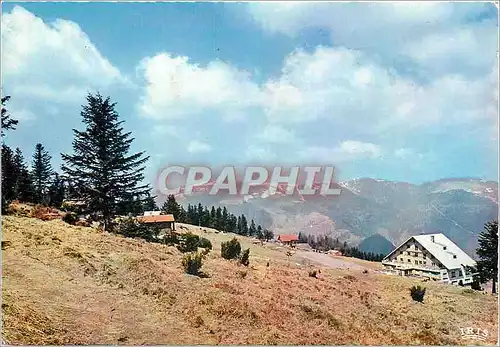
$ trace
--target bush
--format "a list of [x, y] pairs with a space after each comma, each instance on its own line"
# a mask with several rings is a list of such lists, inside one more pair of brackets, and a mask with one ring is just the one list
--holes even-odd
[[133, 217], [127, 217], [119, 220], [114, 228], [115, 232], [124, 236], [133, 238], [137, 237], [142, 238], [150, 242], [157, 241], [159, 231], [156, 227], [151, 227]]
[[211, 241], [206, 238], [202, 237], [199, 239], [198, 246], [198, 247], [203, 248], [206, 250], [212, 250], [212, 246]]
[[63, 221], [71, 225], [75, 225], [75, 224], [78, 220], [78, 218], [76, 214], [71, 212], [67, 212], [63, 217]]
[[198, 276], [200, 275], [200, 270], [202, 266], [202, 263], [203, 255], [199, 253], [188, 253], [183, 257], [182, 264], [184, 268], [185, 273]]
[[179, 237], [179, 244], [177, 245], [177, 249], [183, 253], [192, 252], [197, 252], [200, 240], [199, 236], [195, 235], [191, 233], [187, 233], [182, 235]]
[[312, 277], [317, 278], [317, 272], [316, 270], [312, 270], [310, 271], [309, 272], [309, 276]]
[[165, 233], [164, 238], [164, 243], [167, 245], [174, 245], [179, 244], [180, 241], [176, 234], [173, 232], [169, 231]]
[[426, 289], [418, 285], [419, 286], [414, 286], [411, 288], [410, 289], [410, 294], [413, 300], [419, 302], [423, 302]]
[[245, 266], [248, 266], [249, 264], [249, 257], [250, 249], [246, 249], [242, 254], [240, 259], [240, 263]]
[[474, 280], [471, 284], [471, 289], [480, 291], [481, 290], [482, 290], [479, 280]]
[[464, 289], [463, 292], [465, 294], [473, 294], [476, 292], [472, 289]]
[[241, 252], [241, 246], [239, 242], [236, 238], [233, 238], [233, 239], [227, 242], [222, 242], [221, 245], [221, 256], [225, 259], [234, 259], [238, 258]]

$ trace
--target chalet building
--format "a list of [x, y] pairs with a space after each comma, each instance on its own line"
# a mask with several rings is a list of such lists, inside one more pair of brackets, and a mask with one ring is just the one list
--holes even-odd
[[442, 233], [412, 236], [385, 257], [382, 261], [384, 267], [402, 276], [416, 276], [423, 277], [452, 284], [457, 284], [468, 285], [472, 283], [474, 273], [472, 273], [468, 267], [472, 267], [476, 265], [475, 261]]
[[171, 231], [176, 231], [174, 217], [172, 214], [162, 215], [158, 212], [154, 211], [148, 212], [143, 213], [145, 215], [137, 218], [142, 222], [148, 224], [152, 224], [159, 227], [161, 229], [167, 229]]
[[296, 235], [290, 234], [292, 235], [279, 235], [277, 239], [277, 240], [283, 244], [291, 246], [294, 246], [298, 240], [298, 236]]

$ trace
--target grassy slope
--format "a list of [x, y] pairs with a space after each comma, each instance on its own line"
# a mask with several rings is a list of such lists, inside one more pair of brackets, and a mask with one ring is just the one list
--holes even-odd
[[[426, 282], [427, 292], [424, 305], [414, 302], [409, 298], [408, 287], [419, 281], [391, 276], [348, 270], [322, 269], [318, 279], [308, 276], [308, 268], [287, 260], [283, 252], [252, 245], [250, 269], [219, 258], [220, 241], [232, 237], [224, 234], [203, 233], [214, 243], [215, 249], [204, 263], [204, 270], [212, 277], [203, 279], [183, 274], [181, 255], [175, 248], [102, 233], [90, 228], [68, 226], [59, 220], [47, 222], [27, 218], [3, 217], [3, 261], [3, 340], [12, 344], [325, 344], [463, 344], [471, 341], [460, 340], [459, 327], [473, 326], [489, 330], [491, 336], [486, 343], [494, 343], [498, 324], [496, 297], [482, 293], [467, 294], [460, 288]], [[245, 279], [240, 275], [241, 271], [248, 271]]]

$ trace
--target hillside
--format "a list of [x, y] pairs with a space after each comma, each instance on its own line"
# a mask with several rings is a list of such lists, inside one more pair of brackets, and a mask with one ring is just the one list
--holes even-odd
[[[279, 344], [466, 344], [471, 342], [460, 338], [460, 328], [473, 325], [492, 332], [485, 344], [494, 344], [498, 323], [496, 297], [481, 293], [467, 293], [461, 288], [426, 282], [427, 292], [424, 304], [411, 301], [407, 288], [421, 281], [380, 274], [374, 268], [365, 273], [360, 270], [322, 268], [318, 279], [307, 276], [310, 266], [296, 254], [289, 261], [281, 248], [251, 245], [251, 267], [245, 268], [220, 258], [220, 241], [233, 236], [188, 226], [212, 240], [214, 247], [203, 267], [209, 278], [199, 278], [184, 274], [181, 265], [181, 254], [174, 248], [100, 232], [91, 228], [69, 226], [58, 220], [44, 222], [34, 219], [7, 216], [2, 218], [3, 234], [2, 246], [3, 266], [3, 340], [10, 344]], [[252, 240], [241, 238], [247, 247]], [[356, 259], [357, 264], [367, 263]]]
[[186, 204], [201, 199], [206, 206], [226, 204], [229, 211], [235, 214], [243, 213], [263, 226], [268, 227], [278, 233], [298, 233], [318, 235], [327, 235], [355, 245], [371, 235], [380, 234], [396, 246], [412, 235], [423, 233], [442, 232], [474, 258], [478, 235], [486, 222], [498, 218], [498, 183], [476, 179], [448, 179], [417, 185], [404, 182], [397, 182], [367, 178], [363, 178], [338, 183], [342, 190], [340, 196], [327, 198], [307, 197], [301, 200], [294, 196], [280, 196], [267, 197], [262, 194], [239, 200], [224, 201], [222, 197], [214, 196], [178, 197]]

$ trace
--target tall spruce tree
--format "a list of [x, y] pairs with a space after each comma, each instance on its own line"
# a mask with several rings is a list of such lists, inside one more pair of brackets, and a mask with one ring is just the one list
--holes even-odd
[[5, 137], [5, 130], [15, 130], [18, 123], [18, 120], [11, 118], [11, 117], [7, 109], [4, 107], [6, 102], [10, 100], [10, 96], [6, 96], [1, 98], [1, 137]]
[[5, 212], [9, 203], [13, 201], [16, 197], [15, 187], [16, 181], [16, 169], [14, 161], [14, 154], [11, 149], [11, 148], [4, 144], [2, 144], [1, 163], [2, 169], [1, 176], [2, 180], [1, 183], [2, 212], [6, 213]]
[[48, 189], [49, 205], [58, 208], [60, 208], [65, 198], [66, 194], [66, 189], [64, 181], [58, 173], [54, 173], [52, 179], [51, 183]]
[[34, 196], [33, 183], [32, 178], [30, 174], [24, 159], [22, 152], [19, 148], [16, 148], [13, 160], [16, 174], [16, 180], [14, 189], [15, 191], [15, 198], [23, 202], [32, 202]]
[[50, 161], [51, 161], [51, 157], [42, 144], [38, 143], [35, 147], [35, 152], [32, 158], [32, 174], [34, 186], [34, 199], [36, 203], [48, 203], [48, 190], [50, 183], [50, 178], [53, 172]]
[[109, 230], [112, 225], [112, 220], [120, 203], [129, 199], [131, 195], [136, 198], [142, 198], [151, 190], [147, 184], [141, 184], [144, 178], [145, 163], [150, 158], [144, 156], [144, 152], [129, 154], [130, 146], [133, 140], [130, 132], [125, 132], [122, 126], [123, 122], [119, 120], [119, 116], [115, 109], [116, 104], [111, 102], [109, 97], [104, 98], [99, 94], [94, 95], [90, 94], [87, 97], [87, 104], [82, 106], [81, 117], [86, 129], [82, 131], [73, 128], [74, 135], [73, 146], [74, 154], [62, 154], [63, 164], [62, 169], [75, 185], [79, 198], [85, 201], [87, 212], [92, 214], [98, 220], [102, 221], [105, 230]]
[[164, 203], [161, 209], [161, 211], [165, 214], [171, 214], [173, 215], [175, 220], [178, 221], [181, 216], [181, 207], [177, 202], [174, 195], [168, 195], [167, 199]]
[[494, 220], [486, 223], [483, 230], [479, 236], [478, 242], [479, 246], [476, 251], [479, 258], [477, 262], [477, 268], [480, 278], [483, 283], [489, 280], [492, 280], [492, 293], [496, 293], [496, 287], [498, 275], [498, 221]]

